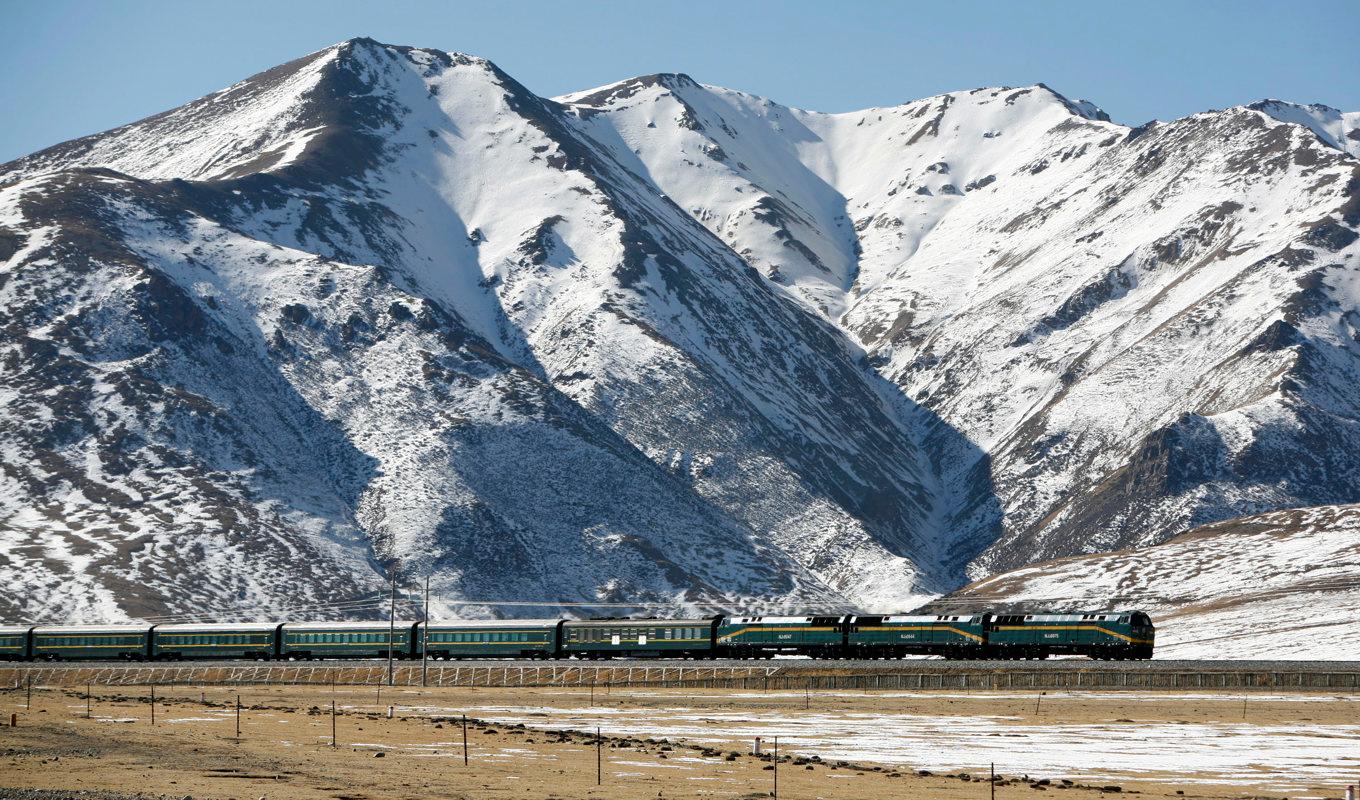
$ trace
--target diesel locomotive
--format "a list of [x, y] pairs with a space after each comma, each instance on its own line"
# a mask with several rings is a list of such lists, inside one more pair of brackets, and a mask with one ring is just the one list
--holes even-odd
[[294, 660], [354, 658], [445, 659], [771, 658], [780, 655], [835, 659], [878, 659], [922, 655], [958, 659], [1040, 659], [1055, 655], [1075, 655], [1098, 659], [1151, 659], [1156, 631], [1151, 618], [1140, 610], [1056, 613], [967, 613], [928, 615], [721, 616], [687, 619], [630, 618], [419, 622], [317, 622], [70, 626], [0, 626], [0, 660]]

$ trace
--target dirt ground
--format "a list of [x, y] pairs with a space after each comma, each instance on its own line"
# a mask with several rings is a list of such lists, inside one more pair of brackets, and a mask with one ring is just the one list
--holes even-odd
[[[742, 693], [718, 691], [634, 690], [590, 693], [573, 689], [438, 689], [257, 686], [157, 687], [154, 725], [149, 688], [93, 687], [88, 720], [84, 689], [36, 688], [29, 708], [23, 691], [0, 695], [0, 797], [27, 796], [6, 790], [68, 790], [172, 798], [329, 798], [335, 800], [391, 798], [740, 798], [769, 797], [777, 779], [779, 797], [812, 799], [919, 798], [992, 800], [986, 769], [926, 775], [906, 768], [782, 754], [776, 771], [771, 758], [750, 756], [748, 745], [695, 744], [673, 739], [604, 736], [599, 747], [600, 786], [597, 782], [597, 747], [593, 732], [542, 729], [469, 718], [465, 766], [460, 709], [568, 707], [591, 711], [663, 709], [683, 702], [686, 708], [762, 713], [805, 710], [962, 716], [1001, 712], [1033, 725], [1083, 721], [1116, 723], [1253, 721], [1259, 724], [1355, 724], [1356, 702], [1304, 702], [1288, 697], [1197, 696], [1153, 700], [1108, 694], [1018, 695], [1012, 698], [923, 693]], [[1039, 791], [1057, 791], [1071, 800], [1123, 793], [1170, 800], [1271, 796], [1256, 786], [1216, 786], [1200, 782], [1069, 781], [1005, 775], [994, 786], [997, 800], [1036, 797]], [[1339, 787], [1316, 787], [1295, 796], [1339, 797]], [[338, 746], [332, 747], [331, 701], [336, 701], [335, 732]], [[239, 692], [242, 707], [237, 740], [235, 702]], [[12, 712], [18, 727], [7, 727]]]

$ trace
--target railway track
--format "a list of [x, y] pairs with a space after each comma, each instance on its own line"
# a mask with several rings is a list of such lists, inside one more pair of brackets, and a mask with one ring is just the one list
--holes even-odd
[[[709, 660], [655, 659], [560, 660], [502, 659], [432, 660], [426, 663], [430, 669], [530, 667], [540, 668], [556, 666], [614, 670], [620, 669], [740, 667], [753, 668], [767, 674], [809, 672], [959, 672], [1000, 671], [1165, 672], [1281, 672], [1314, 671], [1360, 672], [1360, 661], [1288, 660], [1177, 660], [1099, 661], [1082, 658], [1055, 658], [1043, 660], [949, 660], [925, 658], [869, 660], [826, 660], [802, 658], [778, 658], [774, 659], [713, 659]], [[245, 666], [272, 666], [283, 668], [321, 670], [351, 667], [387, 667], [385, 659], [322, 659], [318, 660], [254, 662], [208, 660], [139, 662], [83, 661], [38, 662], [0, 662], [0, 669], [83, 669], [117, 667], [133, 669], [141, 668], [192, 667], [223, 669]], [[398, 660], [394, 664], [401, 669], [420, 668], [420, 661]]]
[[264, 685], [395, 685], [401, 687], [629, 687], [758, 690], [982, 690], [1003, 691], [1126, 690], [1295, 691], [1360, 692], [1360, 662], [1218, 661], [1138, 661], [1108, 662], [1074, 659], [1043, 661], [844, 660], [781, 659], [765, 660], [672, 660], [530, 661], [506, 659], [428, 662], [396, 661], [390, 673], [386, 660], [120, 662], [67, 662], [0, 665], [0, 689], [14, 691], [26, 686]]

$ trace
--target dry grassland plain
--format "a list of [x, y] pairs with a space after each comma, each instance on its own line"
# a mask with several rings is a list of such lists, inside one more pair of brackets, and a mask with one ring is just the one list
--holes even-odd
[[[24, 691], [0, 694], [6, 726], [13, 712], [17, 727], [0, 727], [0, 797], [52, 797], [18, 790], [99, 791], [87, 797], [302, 798], [365, 800], [384, 798], [751, 798], [771, 796], [777, 776], [779, 797], [833, 800], [904, 798], [966, 800], [1038, 798], [1051, 791], [1071, 800], [1131, 794], [1146, 798], [1340, 797], [1346, 783], [1360, 778], [1360, 697], [1308, 694], [1259, 695], [1138, 693], [764, 692], [645, 690], [519, 689], [251, 686], [157, 687], [154, 726], [149, 687], [93, 687], [88, 719], [84, 688], [35, 687], [30, 708]], [[750, 739], [765, 735], [767, 755], [752, 756]], [[767, 753], [775, 736], [781, 737], [778, 770]], [[240, 739], [236, 737], [236, 696], [241, 698]], [[468, 715], [466, 766], [461, 718]], [[993, 762], [1001, 778], [989, 786], [988, 770]], [[597, 776], [596, 726], [602, 729]], [[332, 700], [336, 741], [332, 747]]]

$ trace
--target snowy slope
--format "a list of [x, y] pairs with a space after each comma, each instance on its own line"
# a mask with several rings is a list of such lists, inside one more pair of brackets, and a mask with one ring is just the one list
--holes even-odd
[[1355, 336], [1359, 164], [1306, 127], [1242, 107], [1132, 129], [1113, 124], [1090, 103], [1074, 103], [1044, 86], [957, 92], [896, 107], [833, 115], [803, 111], [676, 76], [653, 76], [564, 97], [594, 137], [642, 163], [638, 168], [777, 286], [837, 324], [865, 348], [873, 366], [918, 409], [907, 409], [940, 477], [955, 558], [975, 577], [1042, 558], [1159, 541], [1197, 524], [1269, 508], [1351, 501], [1360, 496], [1360, 471], [1350, 454], [1360, 442], [1360, 353]]
[[703, 87], [684, 74], [646, 76], [612, 86], [560, 98], [581, 117], [583, 130], [611, 149], [616, 158], [650, 180], [660, 190], [695, 217], [762, 274], [828, 316], [837, 316], [843, 308], [844, 294], [853, 282], [858, 251], [843, 196], [801, 162], [796, 145], [806, 133], [786, 109], [763, 99], [716, 87]]
[[1157, 658], [1353, 659], [1360, 649], [1360, 506], [1351, 504], [1280, 511], [1221, 522], [1198, 528], [1166, 543], [1142, 549], [1040, 563], [978, 581], [939, 602], [950, 607], [1004, 603], [1069, 610], [1091, 607], [1143, 608], [1151, 613], [1157, 626]]
[[[438, 306], [396, 288], [373, 266], [346, 263], [244, 237], [144, 184], [109, 178], [62, 177], [21, 183], [5, 197], [41, 235], [16, 260], [5, 303], [29, 329], [12, 347], [6, 398], [5, 546], [8, 616], [105, 618], [196, 609], [283, 608], [331, 602], [380, 588], [380, 567], [404, 558], [408, 574], [434, 568], [445, 593], [471, 598], [568, 599], [591, 597], [714, 602], [735, 596], [836, 598], [821, 583], [699, 498], [542, 380], [504, 360]], [[78, 220], [40, 216], [45, 206], [89, 211], [101, 230], [81, 231]], [[70, 262], [68, 253], [83, 251], [99, 257]], [[707, 547], [726, 554], [720, 562], [706, 556]], [[671, 539], [678, 525], [688, 539]]]
[[[727, 242], [763, 274], [829, 317], [839, 319], [857, 296], [883, 282], [883, 272], [900, 263], [917, 242], [911, 231], [929, 229], [962, 197], [967, 186], [990, 185], [988, 177], [1022, 146], [1032, 146], [1053, 126], [1073, 120], [1107, 120], [1105, 114], [1089, 104], [1077, 105], [1042, 86], [1016, 90], [990, 89], [944, 95], [892, 108], [831, 115], [788, 108], [766, 99], [720, 87], [702, 86], [685, 75], [653, 75], [558, 98], [579, 114], [586, 129]], [[915, 224], [901, 232], [900, 222], [879, 216], [888, 209], [912, 218]], [[875, 247], [886, 236], [893, 245]]]

